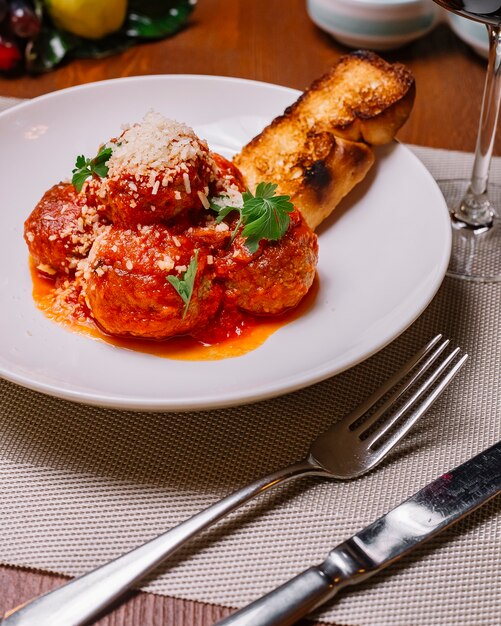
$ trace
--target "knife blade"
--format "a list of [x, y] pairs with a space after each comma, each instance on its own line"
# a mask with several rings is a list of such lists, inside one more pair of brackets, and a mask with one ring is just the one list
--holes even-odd
[[217, 626], [289, 626], [318, 606], [330, 599], [342, 588], [360, 583], [402, 557], [419, 545], [461, 519], [501, 492], [501, 441], [451, 471], [446, 472], [405, 501], [333, 549], [324, 562], [317, 566], [311, 567], [273, 591], [219, 622]]

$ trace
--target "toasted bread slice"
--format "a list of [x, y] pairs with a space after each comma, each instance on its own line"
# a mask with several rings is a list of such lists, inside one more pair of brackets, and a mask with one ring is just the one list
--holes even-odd
[[314, 82], [293, 105], [286, 110], [285, 115], [297, 116], [308, 120], [308, 125], [314, 126], [318, 130], [327, 130], [338, 136], [355, 141], [363, 141], [372, 145], [380, 145], [390, 142], [409, 115], [414, 101], [415, 91], [415, 83], [410, 71], [399, 63], [390, 64], [373, 52], [358, 51], [341, 57], [329, 72]]
[[369, 144], [382, 144], [391, 141], [410, 113], [414, 97], [414, 81], [409, 71], [401, 65], [388, 63], [372, 52], [357, 52], [343, 56], [328, 73], [316, 81], [300, 97], [235, 156], [234, 161], [241, 171], [251, 192], [261, 181], [277, 183], [279, 193], [288, 194], [313, 230], [328, 216], [343, 197], [364, 178], [374, 161], [374, 154]]
[[236, 161], [244, 176], [246, 184], [250, 190], [254, 190], [261, 181], [272, 182], [278, 185], [277, 193], [289, 195], [295, 205], [313, 230], [328, 216], [346, 194], [359, 182], [364, 178], [374, 161], [374, 154], [372, 148], [361, 142], [354, 142], [336, 137], [330, 133], [304, 133], [293, 125], [289, 127], [275, 128], [274, 140], [269, 148], [258, 150], [251, 162]]

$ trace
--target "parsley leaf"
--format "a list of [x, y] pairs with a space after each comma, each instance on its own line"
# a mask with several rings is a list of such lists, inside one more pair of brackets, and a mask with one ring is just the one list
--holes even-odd
[[256, 187], [255, 196], [249, 191], [242, 193], [243, 204], [241, 208], [220, 204], [216, 201], [211, 202], [211, 208], [219, 214], [216, 219], [217, 223], [221, 222], [229, 213], [235, 210], [240, 213], [240, 217], [232, 234], [231, 242], [236, 235], [239, 228], [243, 224], [242, 236], [246, 239], [245, 244], [251, 254], [256, 252], [262, 239], [278, 241], [287, 231], [290, 220], [289, 213], [293, 212], [293, 205], [290, 201], [290, 196], [285, 195], [275, 196], [277, 185], [273, 183], [260, 182]]
[[108, 173], [108, 168], [107, 163], [112, 153], [112, 148], [108, 147], [108, 148], [103, 147], [94, 159], [89, 159], [82, 155], [77, 156], [75, 167], [72, 171], [73, 175], [72, 179], [72, 183], [77, 191], [80, 192], [86, 180], [94, 174], [102, 178], [106, 177]]
[[[216, 220], [216, 224], [220, 223], [226, 218], [228, 214], [235, 210], [239, 212], [240, 216], [234, 229], [231, 235], [230, 244], [232, 243], [242, 223], [242, 208], [235, 207], [223, 204], [221, 205], [214, 201], [210, 201], [210, 206], [214, 211], [218, 213]], [[224, 200], [224, 196], [220, 198]]]
[[254, 253], [258, 248], [260, 239], [278, 240], [286, 233], [290, 220], [289, 213], [293, 212], [293, 205], [290, 201], [290, 196], [285, 195], [275, 196], [276, 184], [263, 182], [258, 185], [254, 196], [249, 192], [243, 193], [244, 203], [242, 211], [242, 219], [244, 226], [242, 234], [246, 239], [246, 245], [250, 252]]
[[191, 259], [188, 267], [181, 279], [176, 276], [168, 275], [167, 279], [182, 299], [185, 304], [182, 319], [184, 319], [186, 315], [191, 299], [193, 292], [198, 265], [198, 248]]

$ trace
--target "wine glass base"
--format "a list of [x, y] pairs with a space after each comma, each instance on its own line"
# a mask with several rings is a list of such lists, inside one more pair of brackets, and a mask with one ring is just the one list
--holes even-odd
[[[490, 226], [482, 228], [472, 228], [454, 218], [453, 213], [460, 204], [469, 184], [469, 180], [463, 179], [444, 179], [437, 182], [445, 198], [451, 214], [452, 226], [452, 248], [450, 261], [447, 274], [452, 277], [479, 282], [501, 282], [501, 218], [497, 213]], [[490, 184], [488, 188], [488, 194], [493, 207], [501, 207], [501, 185]]]

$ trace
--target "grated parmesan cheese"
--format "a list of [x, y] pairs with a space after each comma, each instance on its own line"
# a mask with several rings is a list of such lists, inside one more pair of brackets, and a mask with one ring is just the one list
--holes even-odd
[[165, 271], [169, 271], [173, 268], [175, 264], [173, 259], [170, 256], [166, 255], [161, 259], [157, 261], [157, 265], [161, 270]]
[[220, 196], [212, 198], [212, 201], [218, 206], [222, 208], [229, 206], [237, 208], [242, 208], [244, 203], [242, 194], [236, 187], [230, 186], [224, 190], [224, 194]]
[[210, 204], [206, 195], [206, 194], [200, 191], [197, 191], [197, 194], [202, 204], [205, 209], [209, 209], [210, 208]]
[[[157, 190], [161, 180], [163, 186], [172, 179], [172, 173], [177, 173], [188, 170], [187, 165], [196, 165], [200, 159], [210, 160], [207, 143], [198, 138], [192, 128], [183, 123], [168, 119], [156, 112], [151, 111], [145, 115], [141, 123], [125, 128], [117, 143], [108, 144], [112, 149], [112, 154], [107, 163], [108, 168], [108, 178], [117, 180], [125, 173], [135, 176], [136, 180], [143, 176], [147, 178], [147, 185]], [[186, 189], [190, 188], [189, 177], [184, 177]], [[162, 174], [161, 178], [157, 181], [157, 174]]]

